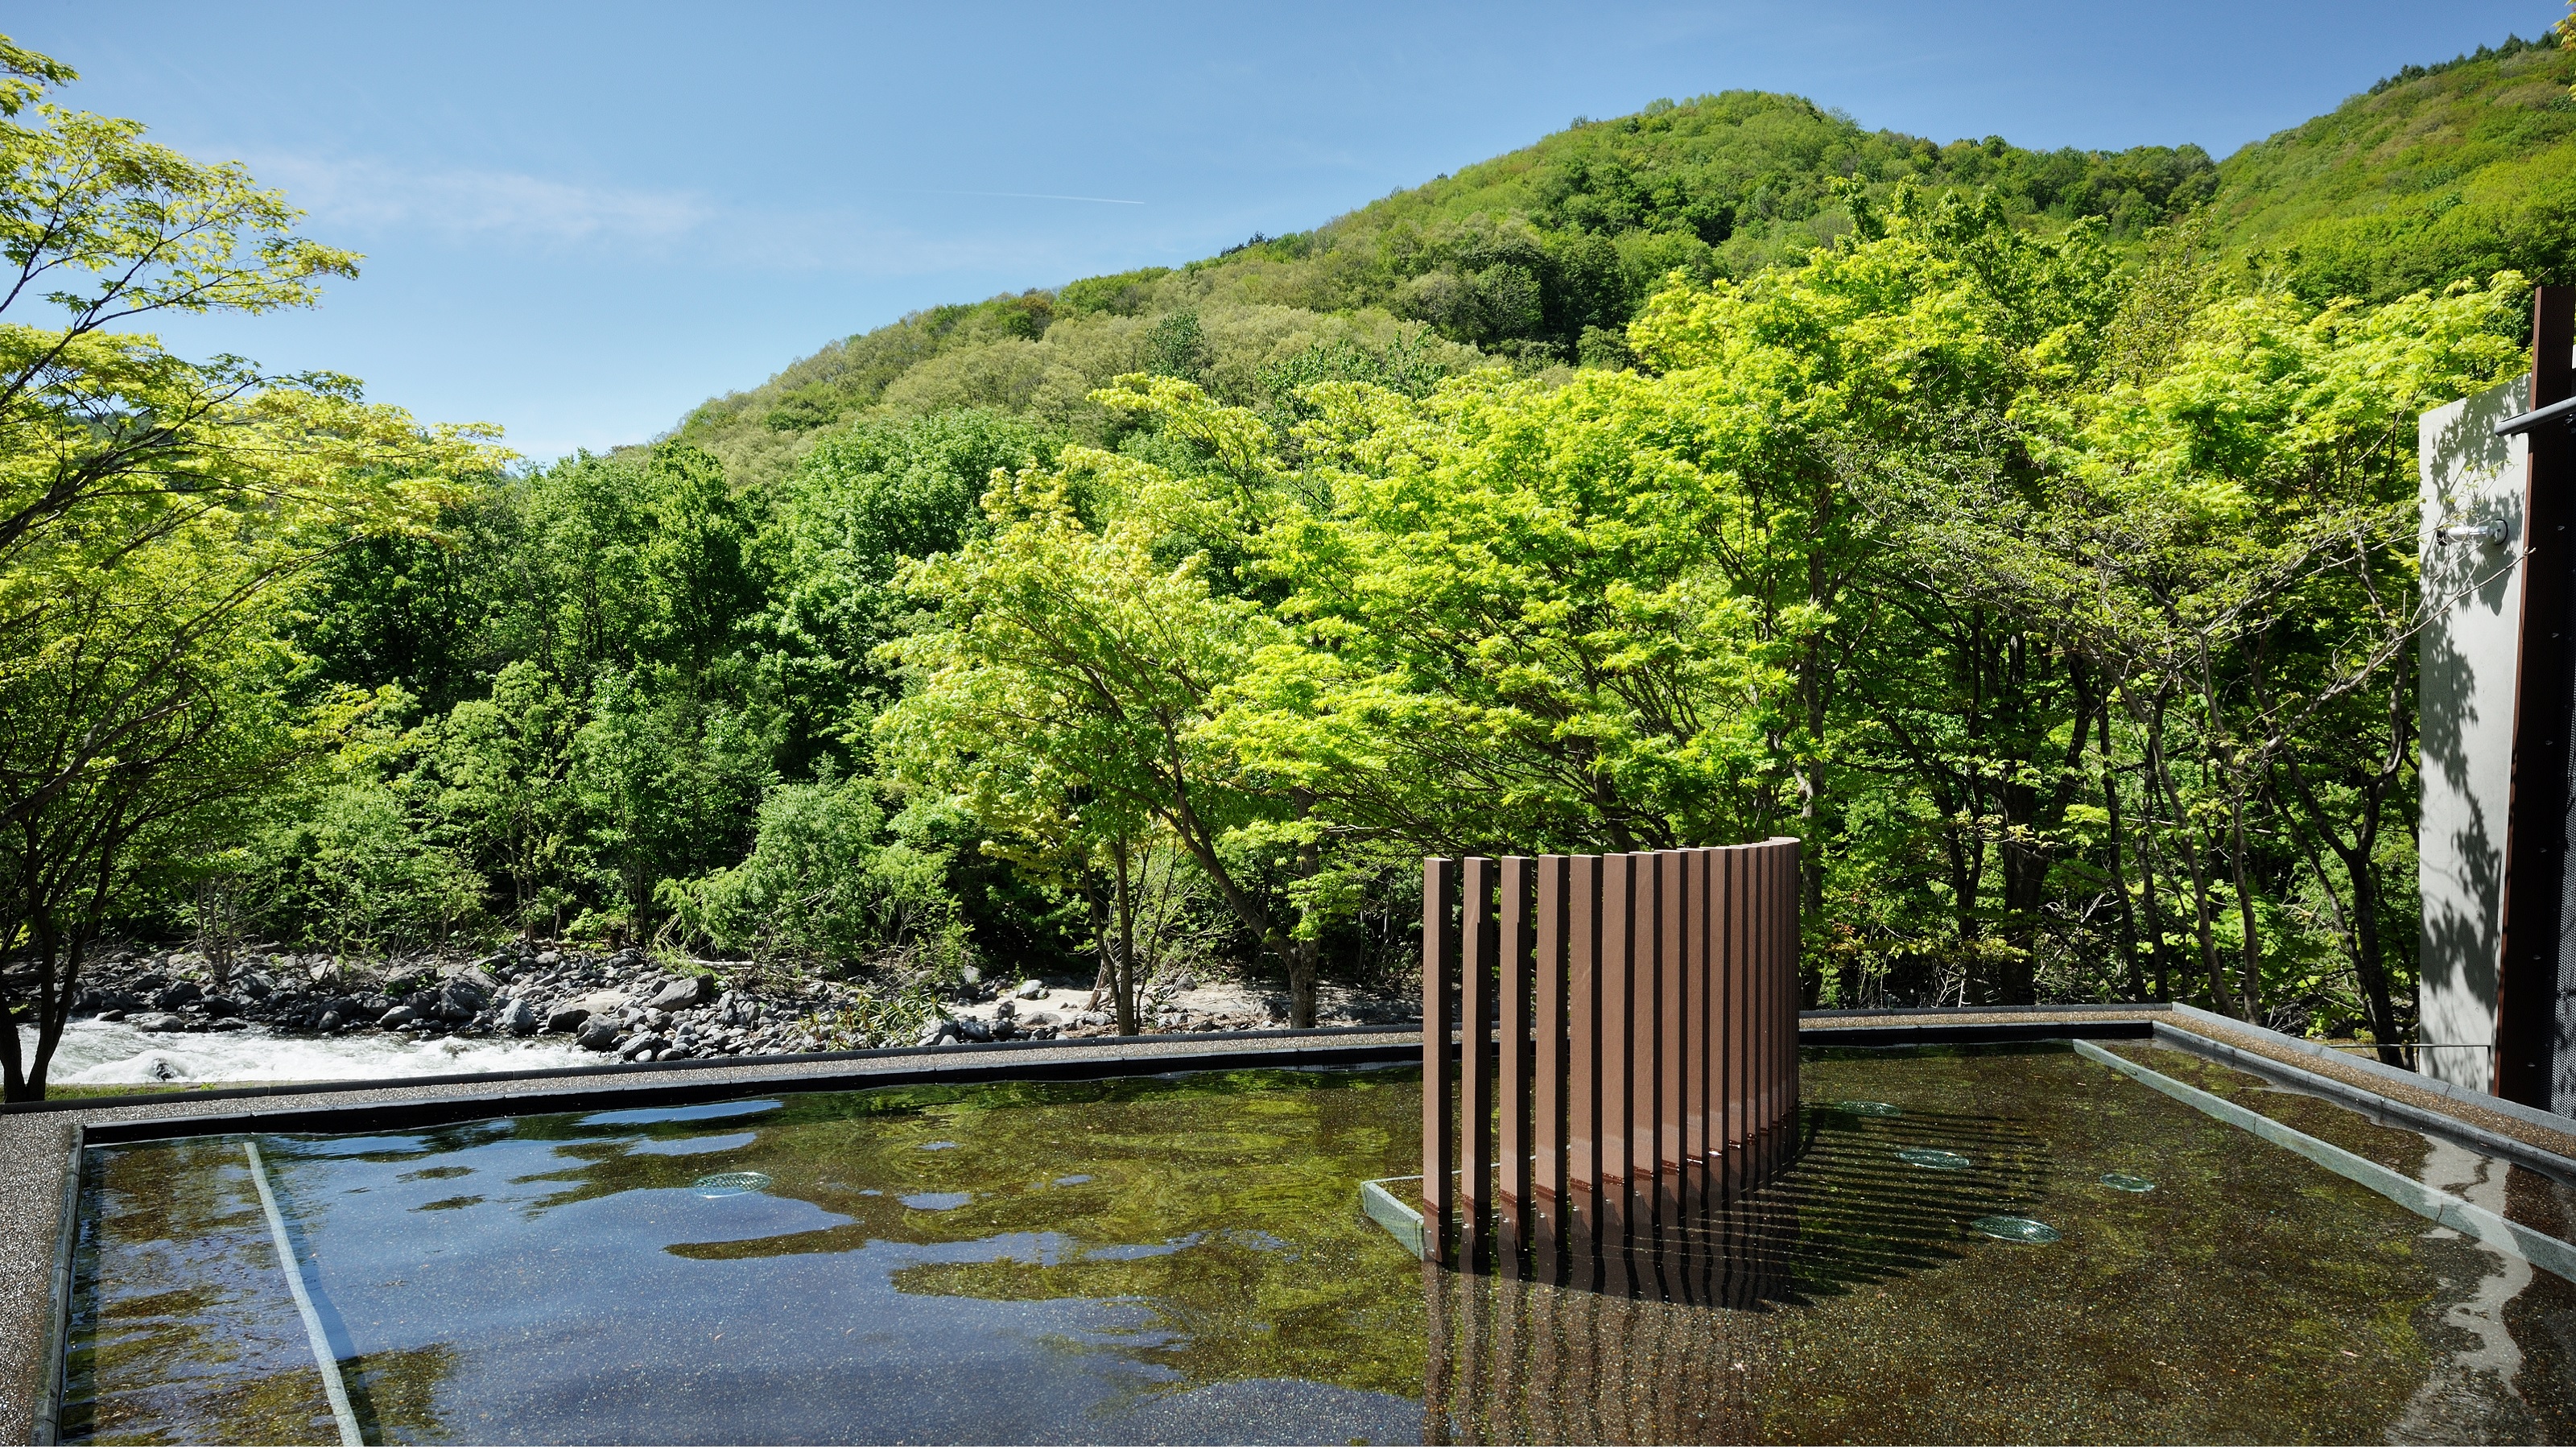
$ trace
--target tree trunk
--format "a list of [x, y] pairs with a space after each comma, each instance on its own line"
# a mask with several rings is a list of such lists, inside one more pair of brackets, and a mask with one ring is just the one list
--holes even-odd
[[2117, 907], [2117, 940], [2125, 972], [2125, 985], [2131, 1001], [2144, 1000], [2145, 989], [2138, 949], [2135, 919], [2128, 891], [2118, 782], [2112, 750], [2109, 703], [2107, 697], [2097, 715], [2104, 798], [2108, 825], [2109, 860]]
[[1134, 920], [1129, 841], [1122, 836], [1112, 842], [1112, 854], [1116, 873], [1115, 912], [1118, 929], [1117, 961], [1113, 976], [1120, 1035], [1138, 1035], [1141, 1027], [1134, 942]]
[[2213, 916], [2208, 875], [2200, 845], [2198, 828], [2192, 825], [2171, 774], [2159, 761], [2163, 785], [2175, 810], [2176, 836], [2180, 839], [2192, 882], [2196, 932], [2201, 971], [2210, 985], [2212, 1008], [2224, 1015], [2236, 1015], [2234, 993], [2227, 987], [2215, 948]]
[[2228, 791], [2233, 884], [2236, 891], [2242, 936], [2241, 993], [2244, 1019], [2259, 1026], [2263, 1019], [2260, 936], [2248, 865], [2241, 799], [2232, 786]]

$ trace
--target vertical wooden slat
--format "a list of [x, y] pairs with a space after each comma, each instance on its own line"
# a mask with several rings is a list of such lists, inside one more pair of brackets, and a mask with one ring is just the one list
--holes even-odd
[[1707, 1209], [1707, 1190], [1710, 1035], [1714, 1021], [1709, 1002], [1709, 869], [1712, 851], [1696, 848], [1684, 854], [1684, 992], [1685, 1050], [1683, 1066], [1683, 1213], [1693, 1220]]
[[1780, 956], [1781, 935], [1777, 909], [1781, 879], [1778, 849], [1767, 843], [1757, 849], [1762, 871], [1764, 907], [1759, 917], [1761, 973], [1756, 1025], [1762, 1047], [1762, 1078], [1759, 1098], [1760, 1122], [1768, 1148], [1779, 1121], [1778, 1085], [1779, 1063], [1776, 1048], [1776, 1018], [1781, 1003]]
[[1680, 1225], [1685, 1161], [1686, 1069], [1689, 1039], [1685, 977], [1687, 972], [1685, 851], [1659, 851], [1653, 859], [1658, 881], [1657, 979], [1658, 1049], [1656, 1211], [1658, 1224], [1668, 1230]]
[[1498, 1173], [1496, 1196], [1496, 1254], [1498, 1267], [1516, 1278], [1532, 1237], [1533, 1121], [1531, 1094], [1534, 1072], [1534, 903], [1537, 861], [1513, 856], [1501, 862], [1499, 917], [1501, 949], [1499, 954]]
[[1650, 1249], [1655, 1215], [1660, 1037], [1658, 1027], [1658, 882], [1653, 854], [1633, 853], [1624, 857], [1630, 872], [1628, 1098], [1629, 1105], [1627, 1222], [1632, 1251]]
[[1490, 1245], [1488, 1216], [1494, 1188], [1494, 1059], [1490, 1048], [1499, 937], [1495, 908], [1498, 868], [1494, 859], [1475, 856], [1462, 862], [1459, 1070], [1461, 1074], [1459, 1122], [1461, 1160], [1459, 1266], [1463, 1271], [1481, 1271], [1488, 1263]]
[[1747, 1004], [1746, 1016], [1750, 1071], [1747, 1084], [1747, 1167], [1767, 1144], [1769, 1083], [1772, 1070], [1767, 1014], [1770, 1003], [1771, 954], [1769, 929], [1774, 889], [1769, 853], [1757, 845], [1744, 851], [1748, 885], [1746, 922]]
[[1568, 858], [1553, 854], [1537, 859], [1535, 984], [1537, 1053], [1531, 1096], [1531, 1111], [1536, 1150], [1532, 1186], [1535, 1212], [1533, 1272], [1540, 1282], [1560, 1282], [1558, 1254], [1565, 1235], [1567, 1131], [1567, 974], [1570, 939], [1570, 886]]
[[1801, 1001], [1799, 966], [1803, 940], [1800, 915], [1800, 846], [1795, 840], [1784, 840], [1779, 848], [1781, 887], [1778, 921], [1781, 934], [1781, 1000], [1776, 1022], [1775, 1047], [1780, 1057], [1779, 1085], [1784, 1152], [1795, 1140], [1799, 1096], [1798, 1017]]
[[1766, 888], [1763, 918], [1763, 1008], [1758, 1018], [1764, 1046], [1764, 1074], [1762, 1096], [1762, 1120], [1768, 1146], [1780, 1123], [1779, 1082], [1776, 1023], [1783, 996], [1780, 970], [1782, 933], [1777, 909], [1781, 884], [1780, 855], [1776, 844], [1767, 843], [1760, 848]]
[[1602, 1176], [1600, 1246], [1606, 1260], [1614, 1257], [1627, 1238], [1634, 1124], [1634, 946], [1633, 859], [1626, 855], [1602, 856], [1600, 975], [1600, 998], [1603, 1021], [1600, 1081], [1600, 1124]]
[[1422, 982], [1423, 1016], [1423, 1135], [1424, 1169], [1422, 1188], [1425, 1258], [1432, 1263], [1446, 1263], [1450, 1250], [1450, 1168], [1456, 1151], [1452, 1100], [1455, 1059], [1450, 1048], [1451, 973], [1458, 956], [1457, 928], [1453, 916], [1459, 897], [1459, 862], [1444, 858], [1425, 858], [1424, 867]]
[[1600, 1075], [1603, 1036], [1601, 938], [1601, 856], [1583, 856], [1570, 859], [1568, 905], [1569, 938], [1568, 1019], [1569, 1063], [1566, 1076], [1568, 1249], [1576, 1272], [1587, 1274], [1602, 1237], [1601, 1202], [1603, 1196], [1601, 1084]]
[[1734, 1157], [1738, 1143], [1744, 1141], [1744, 851], [1719, 851], [1710, 895], [1716, 895], [1716, 927], [1718, 931], [1718, 1094], [1716, 1123], [1710, 1135], [1721, 1153], [1721, 1195], [1734, 1192]]

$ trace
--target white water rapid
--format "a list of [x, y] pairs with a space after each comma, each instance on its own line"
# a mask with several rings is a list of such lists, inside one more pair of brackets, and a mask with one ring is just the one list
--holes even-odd
[[[600, 1064], [604, 1059], [560, 1036], [529, 1039], [440, 1037], [422, 1040], [390, 1032], [340, 1037], [279, 1036], [262, 1027], [219, 1033], [144, 1033], [129, 1024], [90, 1019], [68, 1025], [49, 1072], [50, 1082], [69, 1085], [305, 1082], [395, 1078], [525, 1070]], [[33, 1052], [34, 1031], [20, 1030], [22, 1052]]]

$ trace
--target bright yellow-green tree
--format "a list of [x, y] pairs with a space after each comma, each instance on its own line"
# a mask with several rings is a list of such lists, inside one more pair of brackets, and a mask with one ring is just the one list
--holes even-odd
[[420, 426], [399, 409], [366, 403], [353, 380], [333, 375], [270, 376], [240, 359], [188, 362], [137, 328], [159, 313], [262, 312], [314, 303], [321, 278], [354, 275], [356, 256], [295, 235], [296, 212], [235, 164], [205, 165], [143, 139], [139, 124], [62, 109], [42, 96], [74, 75], [50, 58], [0, 42], [0, 426], [0, 892], [0, 951], [28, 951], [38, 964], [30, 1000], [0, 1002], [40, 1030], [33, 1060], [22, 1062], [15, 1031], [0, 1034], [9, 1097], [41, 1092], [45, 1065], [72, 1002], [86, 941], [138, 865], [137, 847], [275, 778], [280, 763], [313, 747], [262, 703], [284, 671], [269, 629], [286, 586], [317, 561], [372, 534], [428, 528], [439, 508], [504, 458], [482, 429]]

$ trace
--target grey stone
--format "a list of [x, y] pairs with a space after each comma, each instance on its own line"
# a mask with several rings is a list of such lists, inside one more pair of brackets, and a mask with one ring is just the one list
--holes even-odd
[[419, 1015], [415, 1008], [407, 1004], [394, 1006], [379, 1017], [377, 1023], [380, 1027], [391, 1029], [406, 1025], [417, 1019]]
[[178, 981], [160, 992], [154, 1003], [160, 1010], [166, 1012], [201, 999], [204, 993], [196, 983], [187, 981]]
[[558, 965], [562, 959], [561, 955], [558, 951], [548, 950], [538, 954], [534, 959], [535, 964], [540, 967], [550, 967]]
[[993, 1040], [994, 1034], [992, 1028], [980, 1020], [970, 1017], [959, 1019], [953, 1023], [961, 1037], [966, 1040], [981, 1042]]
[[446, 1021], [459, 1022], [470, 1020], [483, 1010], [489, 999], [487, 993], [467, 980], [459, 978], [448, 981], [442, 993], [436, 1014]]
[[1047, 990], [1042, 980], [1035, 978], [1028, 978], [1020, 982], [1015, 993], [1020, 999], [1035, 999], [1042, 998]]
[[242, 1008], [239, 1002], [223, 997], [209, 996], [198, 1003], [208, 1016], [216, 1018], [237, 1017], [241, 1014]]
[[650, 1060], [656, 1054], [669, 1048], [671, 1044], [667, 1039], [650, 1034], [637, 1037], [623, 1048], [620, 1055], [630, 1060]]
[[478, 964], [452, 968], [447, 974], [449, 981], [468, 984], [487, 996], [498, 988], [498, 981]]
[[248, 974], [241, 978], [239, 984], [243, 994], [254, 1001], [265, 1000], [275, 989], [264, 976], [257, 974]]
[[152, 1033], [177, 1032], [185, 1030], [188, 1024], [184, 1018], [174, 1014], [163, 1013], [145, 1016], [136, 1021], [135, 1026], [140, 1031]]
[[594, 1015], [580, 1031], [577, 1039], [579, 1046], [596, 1051], [604, 1051], [613, 1046], [620, 1032], [620, 1025], [612, 1018]]
[[539, 1023], [533, 1008], [523, 1000], [506, 999], [496, 1004], [493, 1013], [493, 1029], [517, 1036], [526, 1036], [534, 1033]]
[[953, 1023], [943, 1020], [938, 1020], [926, 1024], [917, 1035], [914, 1045], [918, 1047], [934, 1046], [954, 1031]]
[[706, 977], [691, 975], [679, 978], [662, 987], [649, 1002], [651, 1009], [662, 1011], [676, 1011], [697, 1005], [705, 999], [705, 991], [709, 983]]
[[347, 1019], [337, 1010], [325, 1010], [315, 1024], [317, 1030], [328, 1032], [337, 1031]]
[[121, 1022], [127, 1020], [127, 1012], [120, 1008], [112, 1008], [100, 1013], [98, 1019], [102, 1021]]
[[633, 998], [626, 992], [610, 989], [592, 992], [563, 1005], [558, 1010], [578, 1009], [593, 1015], [602, 1015], [615, 1012], [629, 1005]]
[[587, 1008], [574, 1003], [557, 1007], [546, 1016], [542, 1030], [551, 1033], [577, 1032], [593, 1013]]

